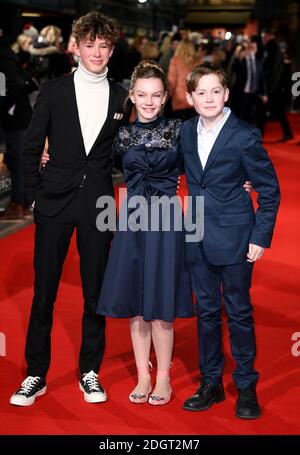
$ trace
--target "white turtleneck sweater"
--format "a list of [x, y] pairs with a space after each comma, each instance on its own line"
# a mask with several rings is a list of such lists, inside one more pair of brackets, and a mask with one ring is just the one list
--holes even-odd
[[74, 80], [77, 106], [78, 110], [80, 123], [86, 154], [88, 155], [106, 119], [108, 111], [109, 95], [109, 84], [107, 78], [108, 69], [106, 68], [104, 72], [100, 74], [94, 74], [86, 70], [79, 62], [79, 66], [74, 75]]

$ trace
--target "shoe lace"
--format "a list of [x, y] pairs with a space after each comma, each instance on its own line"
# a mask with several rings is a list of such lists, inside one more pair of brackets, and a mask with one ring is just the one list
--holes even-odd
[[200, 387], [198, 389], [196, 393], [196, 394], [201, 396], [201, 395], [205, 396], [208, 395], [209, 392], [211, 388], [211, 385], [207, 383], [202, 383]]
[[19, 393], [22, 394], [26, 395], [26, 394], [30, 393], [30, 392], [39, 381], [40, 379], [40, 377], [36, 376], [37, 377], [29, 376], [22, 382], [21, 387]]
[[86, 373], [82, 379], [85, 384], [86, 382], [88, 386], [91, 391], [100, 391], [102, 392], [103, 390], [100, 384], [99, 383], [97, 374], [92, 370], [88, 373]]
[[256, 391], [254, 387], [252, 386], [250, 386], [242, 390], [239, 390], [241, 399], [246, 400], [250, 399], [251, 400], [256, 400]]

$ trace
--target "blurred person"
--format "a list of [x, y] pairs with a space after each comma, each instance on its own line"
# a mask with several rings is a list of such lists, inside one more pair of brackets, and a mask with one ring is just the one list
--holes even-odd
[[62, 34], [61, 29], [53, 25], [48, 25], [41, 30], [37, 40], [30, 45], [28, 49], [31, 56], [27, 69], [30, 73], [40, 84], [45, 81], [58, 77], [64, 74], [68, 74], [71, 70], [71, 65], [68, 57], [61, 49]]
[[161, 58], [163, 54], [169, 50], [172, 36], [172, 33], [167, 33], [163, 35], [163, 37], [162, 41], [159, 40], [157, 44], [157, 45], [159, 49], [159, 59]]
[[155, 42], [148, 39], [143, 48], [142, 55], [142, 59], [149, 60], [147, 59], [157, 60], [159, 53], [157, 46]]
[[116, 40], [114, 51], [112, 56], [110, 59], [108, 66], [108, 77], [112, 79], [113, 81], [117, 82], [122, 83], [125, 78], [126, 80], [127, 68], [128, 61], [129, 47], [128, 42], [124, 34], [121, 29], [120, 35], [117, 41]]
[[144, 36], [135, 36], [132, 41], [129, 49], [128, 60], [126, 75], [126, 79], [130, 80], [131, 76], [132, 73], [134, 69], [139, 63], [141, 61], [145, 46], [148, 42], [148, 38]]
[[[181, 41], [182, 40], [181, 35], [179, 32], [175, 32], [170, 38], [170, 42], [169, 46], [165, 51], [160, 58], [159, 63], [161, 66], [164, 72], [164, 74], [168, 75], [169, 68], [171, 60], [172, 59], [177, 48]], [[170, 94], [169, 95], [164, 107], [164, 114], [171, 117], [172, 115], [172, 98]]]
[[181, 40], [182, 40], [181, 35], [179, 32], [175, 32], [170, 38], [169, 45], [164, 51], [161, 56], [159, 60], [159, 64], [160, 64], [165, 74], [169, 74], [168, 73], [170, 62]]
[[71, 69], [71, 71], [73, 71], [78, 67], [79, 59], [79, 58], [76, 52], [77, 50], [76, 40], [73, 34], [71, 33], [69, 37], [67, 47], [65, 51], [65, 53], [67, 56], [68, 57]]
[[26, 36], [31, 38], [32, 42], [36, 41], [39, 35], [39, 31], [34, 27], [32, 23], [25, 23], [23, 29], [22, 35], [23, 34]]
[[195, 115], [194, 109], [192, 109], [186, 98], [186, 87], [185, 82], [188, 75], [194, 67], [201, 63], [200, 60], [199, 55], [193, 43], [188, 41], [182, 40], [177, 47], [173, 57], [170, 62], [168, 74], [168, 83], [169, 93], [172, 99], [172, 116], [185, 120]]
[[212, 54], [212, 64], [222, 66], [220, 67], [224, 67], [226, 62], [226, 54], [224, 50], [219, 47], [217, 47], [213, 49]]
[[229, 63], [234, 52], [236, 45], [236, 39], [234, 35], [232, 35], [230, 39], [224, 41], [223, 44], [223, 49], [226, 55], [226, 60], [227, 64]]
[[10, 173], [11, 181], [11, 189], [10, 202], [3, 213], [0, 216], [0, 221], [22, 220], [32, 215], [28, 207], [24, 198], [24, 184], [22, 164], [23, 160], [22, 155], [22, 148], [25, 136], [26, 130], [31, 119], [32, 111], [29, 100], [26, 83], [26, 77], [17, 56], [12, 50], [10, 46], [10, 40], [4, 36], [0, 36], [0, 72], [5, 74], [6, 82], [6, 91], [5, 96], [0, 96], [0, 120], [3, 131], [3, 138], [6, 147], [5, 162]]
[[272, 28], [267, 28], [262, 32], [262, 37], [264, 44], [264, 51], [263, 66], [265, 74], [268, 94], [268, 104], [267, 109], [269, 112], [271, 117], [279, 121], [283, 135], [277, 142], [285, 142], [293, 138], [293, 134], [286, 114], [286, 110], [291, 96], [291, 74], [289, 65], [285, 64], [284, 57], [276, 40], [276, 31]]
[[171, 36], [169, 32], [165, 30], [162, 30], [161, 32], [160, 30], [157, 41], [157, 46], [160, 52], [162, 52], [161, 51], [163, 47], [165, 42], [165, 46], [168, 46], [167, 41], [164, 41], [168, 38], [170, 39]]
[[190, 33], [189, 29], [183, 24], [178, 27], [178, 32], [180, 33], [181, 37], [181, 39], [185, 41], [189, 41], [189, 33]]
[[235, 76], [233, 85], [231, 91], [231, 106], [234, 113], [240, 118], [258, 127], [263, 133], [264, 125], [264, 114], [265, 106], [268, 101], [266, 84], [262, 60], [258, 56], [258, 49], [259, 37], [253, 36], [244, 42], [244, 49], [240, 51], [238, 56], [233, 63], [232, 70]]
[[59, 49], [61, 41], [62, 33], [61, 29], [58, 27], [54, 25], [47, 25], [41, 30], [39, 34], [38, 41], [52, 45]]
[[227, 65], [226, 70], [230, 76], [231, 80], [231, 84], [233, 85], [235, 81], [235, 75], [232, 71], [233, 66], [235, 62], [237, 59], [241, 59], [243, 57], [240, 57], [241, 53], [245, 50], [244, 44], [235, 42], [231, 51], [228, 55], [227, 60]]
[[24, 34], [20, 34], [17, 38], [15, 43], [11, 46], [12, 50], [16, 53], [19, 59], [20, 63], [23, 68], [26, 67], [30, 59], [29, 48], [29, 47], [32, 43], [32, 38]]
[[[119, 27], [113, 19], [97, 12], [91, 12], [74, 22], [72, 32], [75, 36], [79, 63], [78, 69], [70, 74], [42, 84], [33, 115], [23, 146], [24, 180], [27, 204], [34, 204], [34, 220], [36, 225], [34, 258], [35, 274], [34, 293], [26, 341], [25, 357], [27, 364], [27, 375], [20, 387], [10, 398], [10, 403], [19, 406], [31, 406], [36, 398], [46, 392], [46, 376], [50, 365], [51, 351], [51, 332], [53, 320], [53, 311], [62, 270], [72, 235], [76, 229], [84, 303], [82, 321], [82, 339], [79, 358], [80, 386], [85, 402], [96, 403], [107, 401], [107, 395], [98, 378], [98, 373], [105, 349], [105, 317], [96, 314], [97, 301], [100, 291], [112, 236], [111, 231], [101, 232], [97, 229], [96, 220], [99, 211], [95, 203], [101, 195], [114, 196], [111, 174], [112, 161], [111, 154], [112, 141], [120, 125], [129, 119], [123, 113], [123, 107], [127, 92], [120, 86], [107, 79], [107, 65], [119, 33]], [[40, 173], [40, 161], [46, 138], [48, 138], [50, 162]]]
[[214, 47], [213, 43], [209, 41], [207, 42], [202, 42], [199, 47], [199, 51], [198, 49], [200, 61], [202, 63], [211, 62], [212, 60], [212, 54]]

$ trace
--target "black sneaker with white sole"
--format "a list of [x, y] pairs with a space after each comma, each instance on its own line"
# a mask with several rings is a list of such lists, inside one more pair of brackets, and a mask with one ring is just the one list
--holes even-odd
[[80, 390], [84, 392], [84, 398], [86, 402], [93, 403], [103, 402], [107, 401], [107, 397], [106, 393], [100, 383], [99, 384], [98, 376], [92, 369], [90, 372], [86, 373], [81, 376], [79, 384]]
[[34, 376], [28, 376], [22, 383], [20, 388], [11, 396], [10, 400], [10, 404], [20, 406], [31, 406], [35, 401], [35, 397], [45, 394], [47, 388], [46, 383], [44, 378], [38, 376], [32, 377]]

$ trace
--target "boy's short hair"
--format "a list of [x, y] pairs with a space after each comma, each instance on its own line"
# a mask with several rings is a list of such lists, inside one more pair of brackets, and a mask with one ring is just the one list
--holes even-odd
[[85, 15], [74, 21], [72, 27], [72, 33], [75, 39], [78, 46], [80, 41], [87, 38], [93, 41], [97, 38], [96, 37], [105, 39], [113, 45], [119, 37], [120, 31], [120, 27], [118, 23], [115, 19], [109, 17], [102, 14], [97, 11], [93, 11]]
[[192, 72], [188, 76], [186, 82], [187, 91], [190, 95], [196, 89], [200, 79], [204, 76], [212, 74], [216, 75], [218, 77], [221, 84], [224, 88], [228, 88], [229, 77], [225, 70], [221, 66], [210, 63], [205, 63], [195, 67]]

